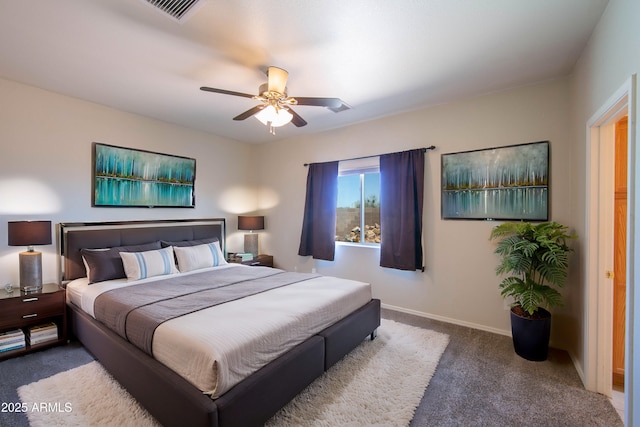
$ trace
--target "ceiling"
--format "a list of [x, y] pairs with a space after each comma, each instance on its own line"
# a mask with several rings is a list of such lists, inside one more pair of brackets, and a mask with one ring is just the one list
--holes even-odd
[[[142, 0], [0, 0], [0, 77], [126, 111], [250, 143], [261, 143], [330, 129], [568, 75], [605, 8], [608, 0], [304, 0], [201, 0], [184, 20], [175, 20]], [[288, 90], [290, 96], [339, 97], [354, 108], [337, 114], [323, 107], [301, 106], [293, 107], [309, 124], [299, 129], [290, 124], [276, 130], [275, 137], [255, 118], [234, 122], [232, 118], [257, 104], [256, 100], [200, 91], [202, 85], [257, 95], [259, 85], [267, 81], [264, 71], [269, 64], [289, 70]]]

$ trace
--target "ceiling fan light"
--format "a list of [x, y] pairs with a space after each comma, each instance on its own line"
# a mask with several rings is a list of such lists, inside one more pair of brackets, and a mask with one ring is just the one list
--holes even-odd
[[253, 117], [255, 117], [261, 122], [266, 125], [269, 122], [273, 122], [274, 119], [277, 118], [277, 112], [276, 112], [274, 107], [270, 105], [268, 105], [268, 106], [264, 108]]
[[293, 115], [284, 109], [276, 110], [271, 104], [263, 109], [258, 113], [254, 116], [261, 122], [265, 125], [269, 125], [272, 127], [279, 127], [287, 124], [292, 121]]
[[276, 67], [269, 67], [267, 72], [268, 80], [268, 90], [277, 92], [283, 95], [286, 91], [286, 85], [288, 77], [288, 73], [286, 70]]
[[293, 115], [286, 110], [282, 109], [281, 108], [278, 112], [278, 116], [276, 120], [272, 122], [272, 126], [277, 127], [279, 127], [287, 124], [291, 122]]

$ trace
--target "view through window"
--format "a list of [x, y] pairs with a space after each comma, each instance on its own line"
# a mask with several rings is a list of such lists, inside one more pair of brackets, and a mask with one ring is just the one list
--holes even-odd
[[378, 162], [378, 157], [373, 157], [356, 161], [340, 162], [338, 182], [338, 195], [336, 233], [336, 241], [369, 244], [380, 244], [380, 176]]

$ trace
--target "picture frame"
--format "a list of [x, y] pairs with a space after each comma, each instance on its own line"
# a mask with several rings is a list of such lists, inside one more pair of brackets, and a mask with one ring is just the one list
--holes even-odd
[[548, 140], [529, 143], [454, 153], [442, 154], [441, 159], [442, 180], [441, 193], [441, 219], [549, 221], [549, 176], [550, 144]]
[[195, 192], [196, 160], [192, 158], [93, 142], [92, 155], [92, 207], [166, 207], [195, 208]]

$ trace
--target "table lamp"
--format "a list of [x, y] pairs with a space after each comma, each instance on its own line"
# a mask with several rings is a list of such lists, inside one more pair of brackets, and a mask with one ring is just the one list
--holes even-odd
[[252, 232], [255, 230], [264, 230], [264, 216], [238, 216], [238, 230], [248, 230], [251, 232], [244, 235], [244, 251], [247, 253], [251, 253], [255, 258], [258, 254], [258, 234]]
[[42, 253], [34, 250], [33, 245], [47, 245], [52, 244], [51, 221], [10, 221], [8, 224], [8, 246], [27, 246], [27, 251], [19, 253], [20, 275], [20, 288], [22, 292], [35, 292], [42, 289]]

